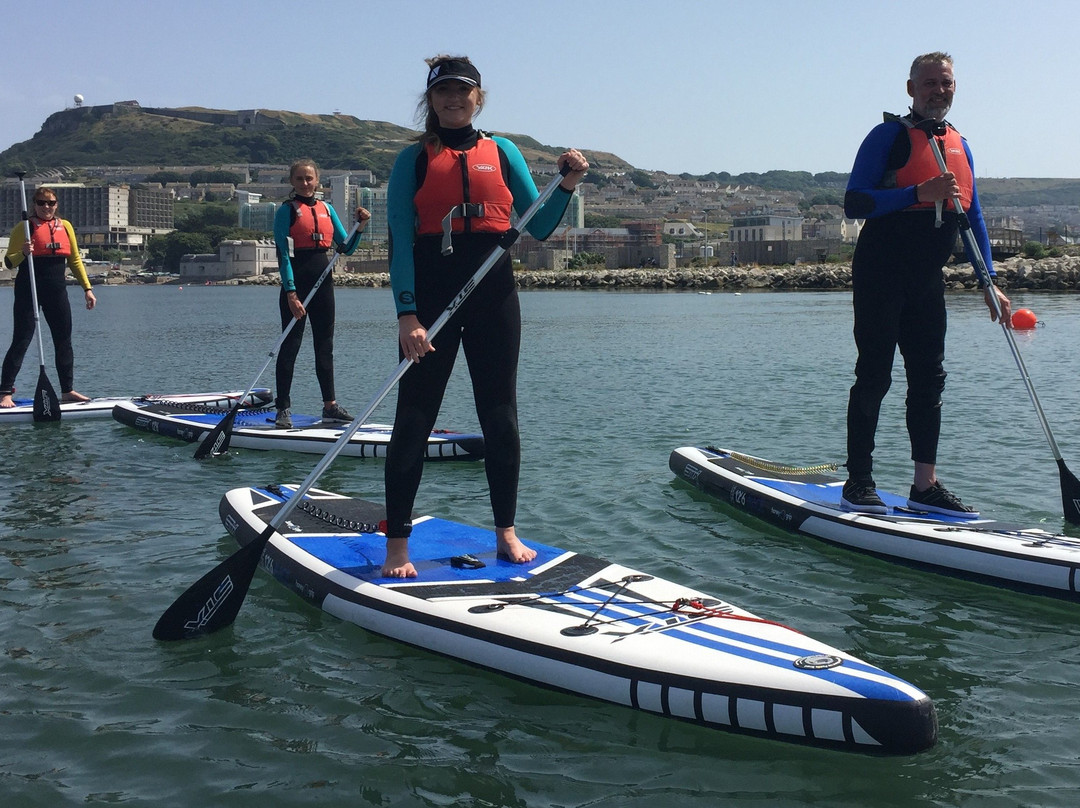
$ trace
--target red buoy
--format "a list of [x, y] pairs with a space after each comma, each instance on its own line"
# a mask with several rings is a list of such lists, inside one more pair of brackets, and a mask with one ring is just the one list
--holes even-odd
[[1037, 319], [1034, 313], [1030, 309], [1023, 308], [1016, 311], [1012, 314], [1012, 325], [1014, 329], [1021, 330], [1027, 330], [1035, 328], [1037, 324]]

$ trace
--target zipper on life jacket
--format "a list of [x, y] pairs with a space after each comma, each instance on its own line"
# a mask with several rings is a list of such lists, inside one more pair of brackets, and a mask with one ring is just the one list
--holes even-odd
[[[465, 210], [468, 210], [467, 204], [470, 200], [469, 173], [468, 172], [468, 151], [462, 151], [459, 158], [462, 175], [462, 179], [463, 203], [465, 203]], [[471, 218], [465, 213], [463, 225], [463, 232], [471, 232]]]

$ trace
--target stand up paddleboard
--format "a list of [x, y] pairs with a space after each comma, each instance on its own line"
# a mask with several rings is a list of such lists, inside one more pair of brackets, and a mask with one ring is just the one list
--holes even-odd
[[[270, 408], [239, 410], [230, 433], [230, 448], [292, 451], [324, 455], [337, 441], [347, 424], [325, 422], [315, 416], [292, 414], [293, 429], [279, 429], [274, 424], [276, 409]], [[179, 402], [119, 402], [112, 410], [113, 417], [121, 423], [138, 429], [189, 442], [198, 442], [227, 415], [228, 409], [188, 406]], [[483, 435], [437, 430], [428, 437], [426, 458], [431, 459], [452, 459], [475, 460], [482, 458], [484, 453]], [[393, 425], [379, 424], [362, 425], [342, 450], [341, 455], [360, 457], [385, 457]]]
[[984, 518], [958, 518], [907, 509], [907, 499], [879, 489], [878, 493], [889, 509], [884, 515], [844, 511], [839, 504], [844, 480], [825, 472], [835, 470], [835, 466], [792, 467], [725, 449], [684, 447], [673, 451], [669, 460], [670, 469], [681, 479], [737, 509], [797, 535], [811, 536], [842, 546], [952, 574], [976, 578], [989, 583], [1079, 600], [1080, 540], [1038, 528], [1025, 528]]
[[[539, 554], [533, 562], [520, 566], [496, 557], [494, 532], [429, 516], [415, 517], [409, 552], [419, 578], [405, 580], [380, 577], [386, 537], [375, 530], [385, 517], [382, 506], [313, 488], [267, 544], [260, 565], [296, 594], [333, 615], [390, 638], [538, 684], [716, 728], [820, 746], [892, 754], [912, 754], [934, 745], [938, 728], [931, 698], [910, 684], [848, 654], [699, 591], [601, 559], [529, 541]], [[223, 497], [218, 510], [226, 527], [243, 546], [258, 538], [296, 487], [235, 488]]]
[[[240, 391], [181, 394], [159, 394], [128, 397], [101, 397], [82, 402], [61, 403], [62, 420], [92, 418], [104, 418], [111, 415], [114, 407], [120, 403], [136, 407], [156, 402], [171, 402], [185, 406], [202, 406], [216, 408], [232, 408], [244, 393]], [[33, 422], [33, 399], [15, 397], [15, 408], [0, 408], [0, 424], [27, 422]], [[257, 388], [248, 396], [245, 406], [262, 406], [272, 399], [271, 391], [266, 388]]]

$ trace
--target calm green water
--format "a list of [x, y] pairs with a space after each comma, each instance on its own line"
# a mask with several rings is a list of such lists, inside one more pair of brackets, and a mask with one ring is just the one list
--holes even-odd
[[[235, 548], [217, 519], [217, 500], [232, 486], [301, 480], [315, 464], [311, 456], [249, 452], [199, 464], [191, 447], [129, 430], [109, 420], [4, 427], [0, 441], [0, 804], [9, 807], [102, 804], [174, 806], [662, 806], [1073, 806], [1080, 788], [1080, 606], [899, 567], [743, 522], [673, 480], [666, 461], [673, 447], [714, 443], [795, 464], [843, 460], [844, 410], [853, 360], [848, 293], [751, 294], [534, 292], [523, 295], [525, 330], [521, 386], [524, 467], [518, 526], [524, 536], [616, 559], [705, 590], [852, 652], [917, 684], [936, 701], [941, 727], [938, 746], [916, 757], [879, 759], [734, 736], [534, 687], [381, 639], [308, 607], [260, 572], [234, 628], [202, 641], [163, 646], [149, 637], [156, 618], [178, 593]], [[276, 292], [265, 288], [102, 288], [97, 312], [76, 311], [77, 388], [96, 395], [245, 388], [276, 338]], [[998, 518], [1061, 527], [1057, 471], [999, 329], [971, 294], [952, 298], [941, 476], [960, 495]], [[1074, 471], [1080, 467], [1080, 417], [1076, 405], [1080, 300], [1071, 296], [1015, 296], [1046, 324], [1018, 341], [1061, 448]], [[359, 412], [397, 364], [388, 291], [338, 290], [339, 399]], [[490, 520], [481, 465], [449, 463], [428, 465], [417, 508], [482, 525]], [[900, 490], [909, 479], [901, 384], [887, 398], [879, 441], [879, 485]], [[324, 475], [319, 486], [380, 499], [381, 462], [343, 458]], [[475, 429], [469, 386], [463, 372], [453, 378], [440, 426]], [[310, 412], [319, 402], [307, 343], [297, 373], [296, 408]], [[8, 340], [11, 288], [0, 289], [0, 339]], [[37, 379], [35, 346], [19, 380], [25, 390]], [[393, 395], [374, 418], [392, 419]]]

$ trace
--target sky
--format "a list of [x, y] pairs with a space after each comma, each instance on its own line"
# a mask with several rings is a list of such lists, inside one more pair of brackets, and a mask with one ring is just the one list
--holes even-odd
[[540, 0], [485, 3], [423, 0], [108, 0], [51, 0], [45, 5], [62, 35], [55, 44], [13, 47], [6, 55], [0, 87], [0, 150], [33, 137], [49, 114], [73, 105], [77, 93], [87, 106], [134, 100], [145, 106], [197, 106], [224, 109], [265, 108], [310, 113], [340, 113], [412, 127], [427, 71], [423, 59], [441, 53], [468, 54], [481, 72], [488, 103], [476, 122], [480, 128], [528, 135], [545, 144], [612, 152], [640, 169], [679, 172], [849, 171], [860, 141], [885, 112], [907, 112], [905, 81], [914, 56], [943, 49], [954, 56], [957, 92], [949, 120], [969, 139], [979, 177], [1080, 177], [1080, 101], [1076, 98], [1080, 50], [1074, 0], [947, 0], [933, 3], [886, 0]]

